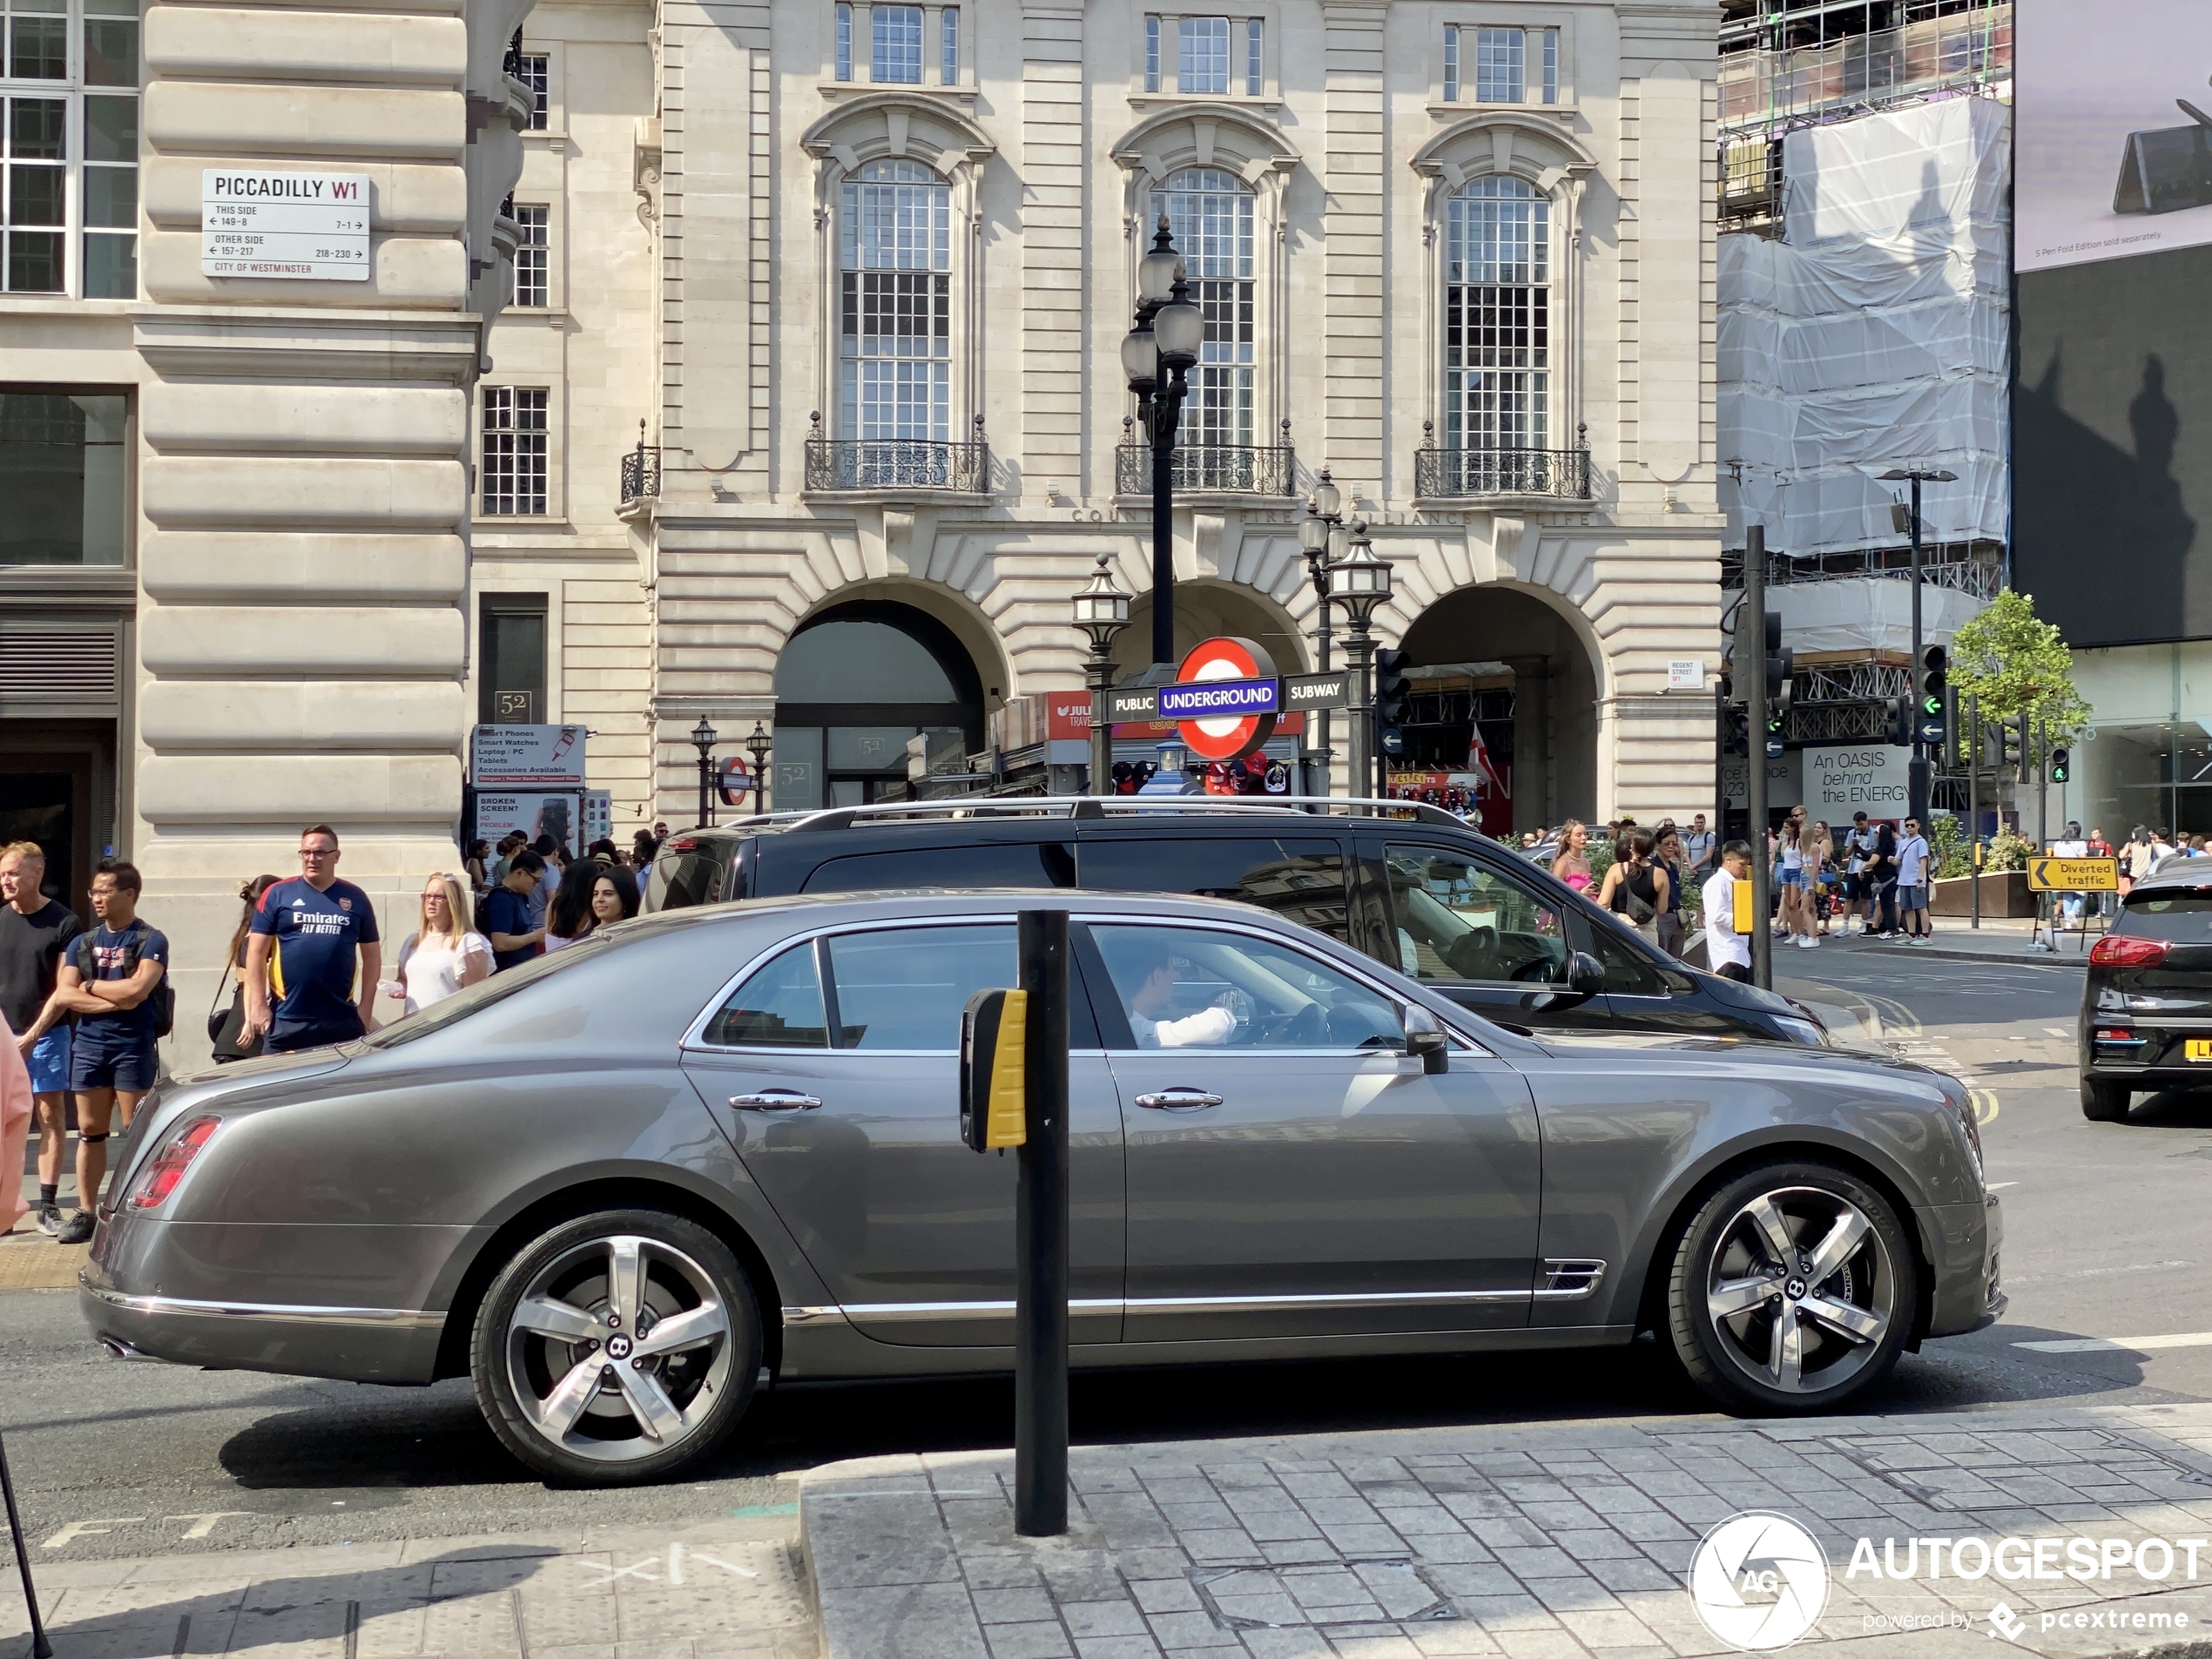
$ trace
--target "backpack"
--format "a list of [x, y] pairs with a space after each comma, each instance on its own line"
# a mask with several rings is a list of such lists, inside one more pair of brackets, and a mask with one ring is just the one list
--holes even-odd
[[[165, 971], [161, 981], [145, 1001], [153, 1008], [155, 1037], [167, 1037], [172, 1031], [175, 998], [173, 988]], [[98, 975], [91, 954], [94, 931], [81, 932], [71, 943], [70, 961], [87, 984], [94, 982]], [[127, 941], [124, 978], [134, 974], [142, 956], [145, 936], [152, 931], [142, 919], [135, 919], [125, 935]]]

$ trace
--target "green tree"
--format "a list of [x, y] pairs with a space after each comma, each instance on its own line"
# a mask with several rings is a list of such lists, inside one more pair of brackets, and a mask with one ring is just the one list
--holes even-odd
[[2054, 744], [2073, 741], [2093, 718], [2094, 710], [2079, 694], [2074, 684], [2072, 656], [2057, 626], [2037, 617], [2031, 597], [2007, 588], [1978, 615], [1957, 631], [1952, 644], [1951, 677], [1962, 711], [1969, 697], [1975, 699], [1978, 714], [1983, 720], [2007, 720], [2027, 712], [2046, 725]]

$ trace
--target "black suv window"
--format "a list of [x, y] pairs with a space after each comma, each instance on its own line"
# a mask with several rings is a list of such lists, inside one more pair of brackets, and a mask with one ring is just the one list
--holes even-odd
[[1565, 978], [1568, 948], [1561, 911], [1535, 891], [1474, 861], [1463, 852], [1392, 842], [1385, 853], [1397, 968], [1409, 975], [1426, 981], [1558, 983]]
[[2128, 896], [2112, 931], [2121, 934], [2141, 936], [2179, 943], [2212, 943], [2212, 891], [2166, 888], [2138, 889]]
[[703, 848], [666, 855], [657, 860], [651, 873], [654, 888], [651, 908], [658, 910], [693, 907], [719, 902], [725, 896], [725, 865], [711, 848]]
[[1333, 840], [1220, 835], [1205, 837], [1100, 837], [1078, 843], [1078, 885], [1089, 889], [1123, 892], [1173, 892], [1237, 900], [1258, 905], [1291, 921], [1348, 943], [1345, 858], [1340, 844]]
[[1075, 885], [1075, 863], [1069, 846], [1060, 842], [1028, 843], [985, 842], [948, 846], [905, 848], [833, 858], [813, 869], [799, 890], [806, 892], [844, 892], [928, 887], [1064, 887]]

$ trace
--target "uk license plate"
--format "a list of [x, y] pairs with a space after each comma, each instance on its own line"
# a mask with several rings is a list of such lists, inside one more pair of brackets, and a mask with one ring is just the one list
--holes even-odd
[[2212, 1039], [2186, 1039], [2185, 1043], [2185, 1059], [2192, 1062], [2212, 1062]]

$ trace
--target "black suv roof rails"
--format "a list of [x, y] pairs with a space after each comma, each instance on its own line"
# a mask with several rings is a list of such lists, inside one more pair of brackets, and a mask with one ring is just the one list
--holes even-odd
[[724, 827], [786, 831], [841, 831], [860, 823], [922, 819], [1054, 817], [1093, 820], [1129, 814], [1271, 814], [1289, 818], [1312, 817], [1304, 808], [1320, 807], [1351, 816], [1401, 816], [1423, 823], [1468, 828], [1463, 820], [1430, 803], [1382, 799], [1294, 796], [1243, 798], [1195, 796], [1016, 796], [941, 801], [892, 802], [796, 813], [779, 813], [750, 817]]

